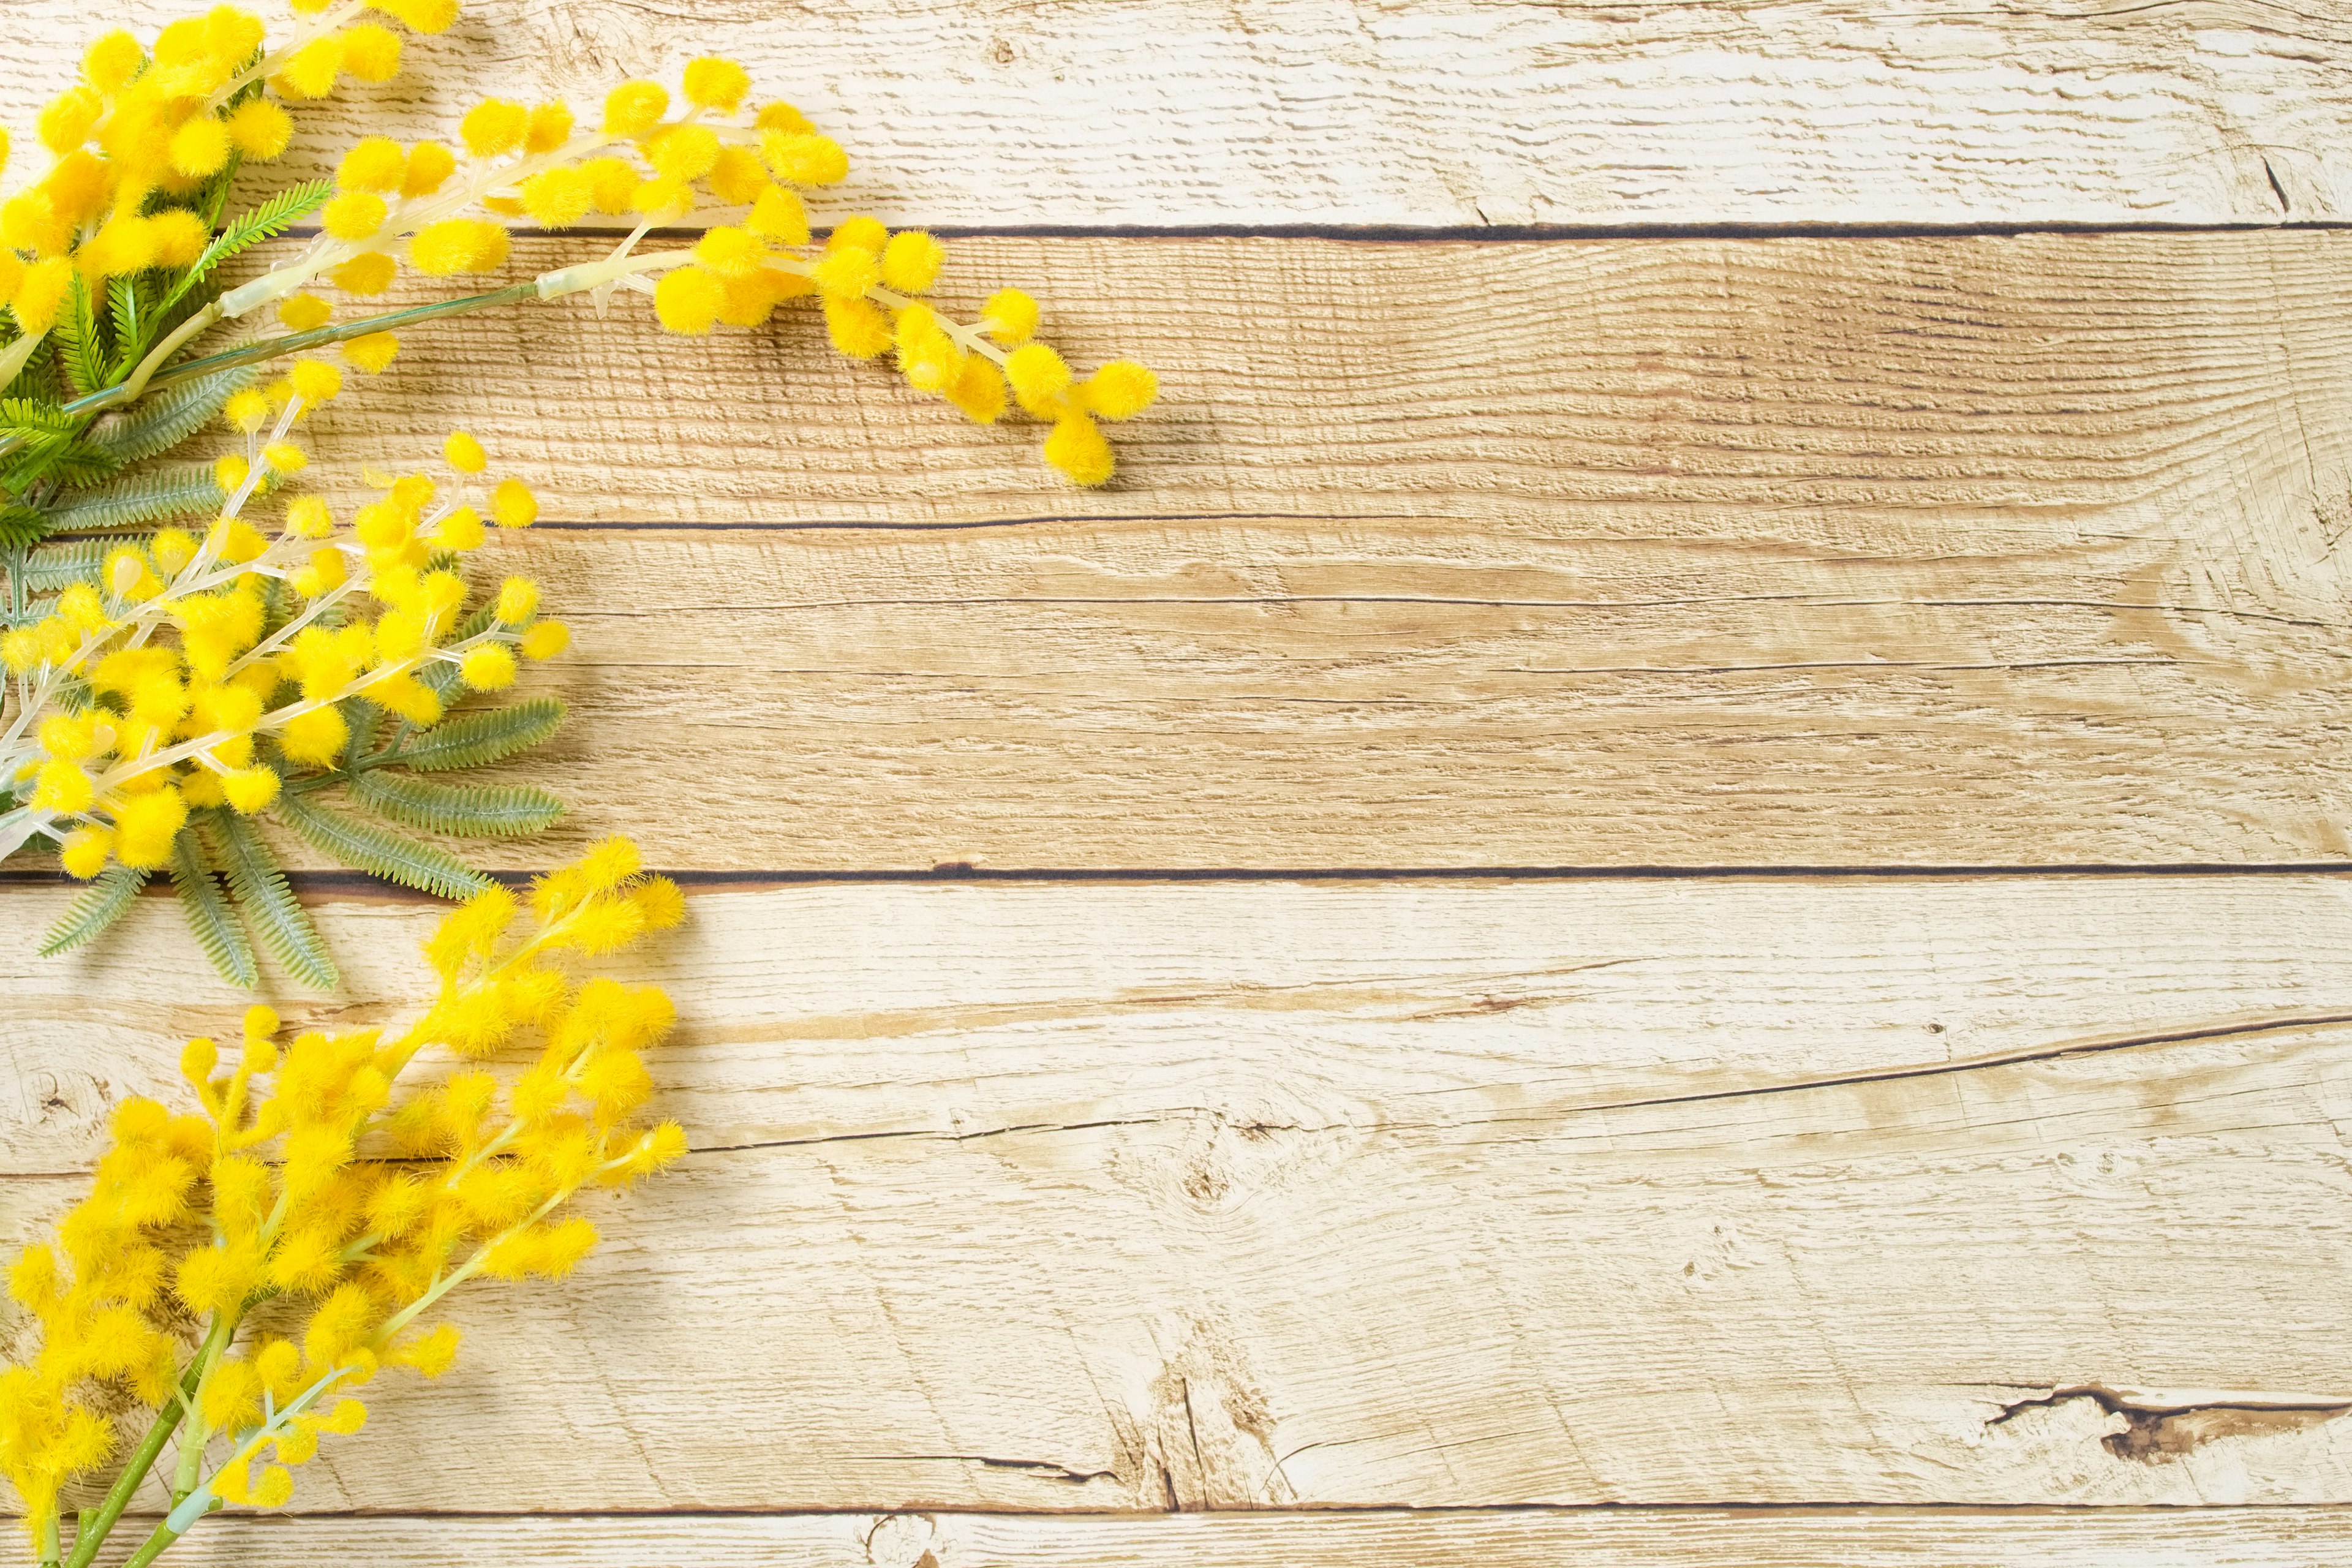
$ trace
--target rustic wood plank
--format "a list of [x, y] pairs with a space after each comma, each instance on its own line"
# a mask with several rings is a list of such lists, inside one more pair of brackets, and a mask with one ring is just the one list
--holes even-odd
[[1625, 1568], [1705, 1563], [1727, 1568], [2111, 1568], [2121, 1562], [2158, 1568], [2315, 1568], [2338, 1563], [2352, 1547], [2352, 1518], [2337, 1508], [2244, 1508], [2179, 1510], [1745, 1510], [1193, 1515], [1158, 1518], [950, 1514], [451, 1519], [222, 1519], [207, 1521], [172, 1552], [174, 1563], [289, 1568], [338, 1560], [426, 1568], [459, 1562], [601, 1568], [982, 1568], [1014, 1563], [1046, 1568], [1291, 1568], [1297, 1564], [1414, 1564], [1418, 1568]]
[[[654, 10], [622, 0], [475, 0], [450, 36], [414, 46], [401, 79], [306, 118], [293, 171], [324, 169], [360, 133], [443, 134], [478, 95], [562, 92], [586, 107], [622, 74], [676, 70], [690, 54], [713, 49], [743, 58], [764, 89], [792, 97], [852, 147], [859, 171], [841, 198], [898, 221], [957, 225], [1609, 225], [1656, 223], [2254, 222], [2342, 217], [2351, 211], [2352, 37], [2339, 14], [2228, 0], [2151, 8], [1874, 7], [1844, 0], [1734, 7], [1693, 3], [1621, 7], [1442, 3], [1363, 7], [1287, 0], [1152, 0], [1112, 6], [909, 0], [834, 10], [772, 0], [712, 0]], [[68, 79], [88, 33], [123, 19], [148, 29], [185, 8], [173, 0], [113, 0], [100, 18], [70, 0], [21, 0], [10, 9], [0, 70], [0, 120], [26, 130], [40, 99]]]
[[[647, 524], [500, 541], [492, 567], [536, 570], [581, 631], [578, 653], [546, 676], [583, 715], [545, 771], [582, 807], [571, 837], [485, 849], [495, 865], [541, 867], [587, 834], [628, 829], [665, 865], [709, 869], [1009, 868], [2294, 863], [2345, 855], [2344, 534], [2352, 484], [2352, 299], [2342, 235], [1374, 247], [1312, 242], [976, 241], [957, 279], [1042, 278], [1084, 355], [1133, 348], [1168, 371], [1169, 403], [1128, 437], [1132, 481], [1102, 496], [1053, 488], [1016, 432], [977, 430], [822, 347], [803, 320], [751, 337], [665, 339], [625, 303], [610, 321], [533, 311], [417, 338], [402, 367], [337, 405], [318, 446], [341, 461], [418, 454], [462, 422], [545, 486], [557, 521]], [[578, 242], [540, 242], [528, 266], [580, 254]], [[695, 807], [678, 813], [662, 781], [684, 777]]]
[[[2341, 1130], [2352, 1073], [2343, 882], [2319, 877], [1051, 887], [803, 887], [697, 896], [688, 931], [645, 969], [673, 983], [688, 1023], [658, 1063], [665, 1105], [696, 1128], [697, 1155], [607, 1218], [609, 1246], [574, 1280], [466, 1301], [470, 1359], [432, 1393], [396, 1393], [307, 1479], [303, 1509], [1008, 1508], [1752, 1501], [2220, 1503], [2352, 1500], [2352, 1436], [2335, 1301], [2352, 1274]], [[16, 1238], [69, 1202], [106, 1101], [156, 1084], [179, 1035], [230, 1017], [234, 1000], [165, 941], [173, 910], [151, 900], [114, 949], [48, 967], [14, 958], [57, 899], [22, 890], [7, 902], [11, 1161], [0, 1216]], [[416, 988], [421, 907], [328, 904], [321, 914], [352, 969], [347, 998], [294, 1014], [356, 1025]]]

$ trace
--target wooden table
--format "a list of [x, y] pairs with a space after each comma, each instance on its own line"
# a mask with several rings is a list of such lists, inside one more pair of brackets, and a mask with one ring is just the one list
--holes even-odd
[[[1108, 492], [1060, 488], [1016, 431], [981, 431], [825, 350], [810, 319], [698, 342], [664, 337], [643, 309], [539, 310], [413, 336], [400, 365], [321, 421], [322, 458], [414, 455], [462, 424], [544, 487], [550, 520], [494, 553], [545, 580], [578, 649], [545, 674], [577, 720], [531, 772], [578, 803], [564, 829], [488, 855], [522, 871], [625, 830], [693, 892], [690, 926], [633, 972], [672, 986], [687, 1022], [656, 1068], [696, 1154], [606, 1220], [608, 1245], [570, 1282], [476, 1295], [461, 1367], [327, 1447], [286, 1518], [208, 1523], [173, 1555], [201, 1563], [713, 1565], [2325, 1563], [2350, 1559], [2352, 907], [2346, 592], [2352, 578], [2352, 11], [2219, 0], [2158, 7], [971, 0], [487, 1], [370, 99], [369, 130], [441, 131], [479, 92], [597, 94], [617, 75], [732, 53], [852, 147], [850, 204], [956, 234], [945, 297], [1028, 282], [1074, 359], [1134, 353], [1166, 376]], [[39, 882], [0, 904], [0, 1221], [19, 1238], [76, 1194], [110, 1101], [170, 1092], [178, 1040], [230, 1027], [236, 1005], [150, 899], [117, 940], [71, 963], [28, 956], [67, 893]], [[418, 994], [429, 907], [327, 870], [301, 881], [350, 977], [329, 1002], [279, 987], [297, 1022], [389, 1020]], [[6, 118], [22, 128], [99, 20], [155, 24], [179, 6], [19, 0], [0, 16]], [[312, 165], [360, 133], [349, 106], [304, 122]], [[520, 268], [593, 255], [577, 235], [519, 244]]]

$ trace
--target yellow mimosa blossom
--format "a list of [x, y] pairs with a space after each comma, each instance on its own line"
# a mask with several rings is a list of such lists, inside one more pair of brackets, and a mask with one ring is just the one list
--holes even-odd
[[[0, 1467], [24, 1500], [26, 1529], [47, 1560], [88, 1568], [137, 1487], [173, 1443], [172, 1510], [141, 1548], [142, 1563], [219, 1506], [282, 1507], [322, 1436], [356, 1432], [368, 1414], [358, 1394], [387, 1368], [436, 1376], [452, 1363], [459, 1331], [438, 1317], [450, 1292], [477, 1276], [510, 1280], [567, 1274], [596, 1242], [593, 1222], [564, 1212], [587, 1189], [627, 1186], [686, 1152], [679, 1126], [638, 1120], [652, 1086], [641, 1055], [669, 1030], [674, 1009], [659, 989], [568, 976], [561, 955], [605, 953], [679, 921], [684, 904], [674, 883], [642, 872], [634, 845], [614, 838], [532, 887], [533, 930], [517, 934], [523, 902], [501, 887], [482, 893], [445, 919], [425, 946], [439, 992], [423, 1016], [397, 1033], [310, 1031], [279, 1044], [280, 1018], [267, 1006], [248, 1009], [235, 1046], [192, 1039], [180, 1058], [195, 1113], [134, 1098], [120, 1105], [89, 1195], [60, 1221], [55, 1240], [26, 1247], [8, 1273], [9, 1294], [41, 1327], [37, 1352], [0, 1372]], [[120, 1458], [118, 1482], [68, 1544], [60, 1539], [59, 1489]], [[475, 1063], [535, 1037], [539, 1049], [505, 1087]], [[126, 1449], [110, 1412], [126, 1402], [155, 1410], [146, 1437]]]

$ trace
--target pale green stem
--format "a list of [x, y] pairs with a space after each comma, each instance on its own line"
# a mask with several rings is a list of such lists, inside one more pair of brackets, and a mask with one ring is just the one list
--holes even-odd
[[0, 389], [12, 383], [47, 336], [46, 331], [40, 333], [31, 333], [18, 339], [0, 353]]

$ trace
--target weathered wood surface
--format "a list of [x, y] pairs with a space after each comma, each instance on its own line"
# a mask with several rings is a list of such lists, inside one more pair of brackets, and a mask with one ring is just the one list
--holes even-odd
[[[462, 423], [547, 490], [552, 524], [486, 554], [543, 574], [580, 643], [545, 679], [581, 715], [544, 765], [581, 808], [569, 837], [479, 849], [491, 864], [526, 868], [595, 832], [631, 830], [665, 866], [723, 870], [1014, 868], [2298, 863], [2347, 853], [2343, 531], [2352, 517], [2352, 283], [2343, 235], [1482, 244], [992, 239], [961, 247], [956, 289], [1041, 279], [1080, 355], [1134, 351], [1167, 373], [1165, 406], [1122, 434], [1132, 479], [1100, 496], [1060, 489], [1028, 450], [1034, 429], [982, 430], [828, 350], [803, 317], [753, 335], [671, 339], [625, 299], [606, 323], [541, 310], [418, 334], [387, 381], [357, 388], [320, 426], [322, 452], [415, 459]], [[524, 247], [528, 268], [581, 255], [576, 240]]]
[[[972, 226], [1835, 224], [2016, 222], [2253, 223], [2343, 217], [2352, 209], [2352, 35], [2339, 11], [2224, 0], [2158, 7], [1870, 6], [1843, 0], [1756, 5], [1331, 5], [1322, 0], [1140, 0], [1117, 5], [901, 0], [839, 8], [746, 0], [649, 6], [615, 0], [475, 0], [449, 36], [412, 45], [402, 77], [307, 116], [290, 173], [321, 170], [361, 133], [443, 134], [479, 95], [562, 93], [588, 109], [623, 75], [675, 72], [691, 54], [714, 49], [743, 58], [763, 90], [792, 98], [850, 146], [858, 169], [840, 198], [901, 222]], [[146, 31], [186, 8], [174, 0], [117, 0], [99, 15], [76, 0], [16, 0], [0, 70], [0, 120], [24, 131], [100, 26], [129, 20]]]
[[[2352, 1454], [2343, 1340], [2352, 910], [2336, 876], [774, 886], [696, 893], [694, 925], [637, 970], [675, 986], [688, 1018], [656, 1068], [698, 1147], [681, 1172], [608, 1216], [609, 1247], [575, 1280], [463, 1301], [468, 1358], [431, 1397], [393, 1398], [308, 1472], [294, 1520], [208, 1523], [183, 1550], [199, 1562], [934, 1563], [2326, 1563], [2345, 1558]], [[467, 424], [548, 492], [551, 525], [500, 550], [549, 581], [580, 647], [541, 677], [580, 717], [536, 769], [581, 804], [566, 832], [487, 859], [526, 870], [616, 828], [682, 870], [1731, 865], [2273, 864], [2346, 857], [2342, 536], [2352, 523], [2352, 345], [2340, 235], [1465, 244], [1067, 238], [960, 245], [949, 300], [1030, 282], [1079, 362], [1133, 353], [1168, 375], [1111, 491], [1074, 496], [1024, 449], [825, 353], [807, 321], [700, 343], [661, 338], [638, 303], [415, 333], [399, 368], [320, 422], [322, 458], [403, 457]], [[860, 163], [837, 208], [971, 227], [2259, 224], [2346, 216], [2348, 35], [2337, 16], [2221, 0], [2138, 10], [1436, 5], [692, 5], [486, 0], [400, 79], [310, 120], [286, 174], [308, 173], [367, 128], [443, 132], [478, 92], [572, 92], [715, 47], [838, 130]], [[79, 1189], [107, 1105], [169, 1084], [177, 1041], [235, 1016], [154, 899], [107, 948], [57, 964], [26, 956], [64, 895], [12, 886], [0, 905], [0, 1245], [44, 1226]], [[324, 896], [318, 908], [352, 984], [302, 1022], [378, 1021], [417, 988], [422, 905]], [[0, 117], [20, 131], [95, 26], [181, 10], [23, 0], [0, 19]], [[1410, 1504], [1465, 1511], [1045, 1518], [1046, 1511]], [[524, 268], [590, 253], [563, 238], [518, 247]], [[1514, 1512], [1511, 1503], [1766, 1505]]]
[[381, 1519], [219, 1520], [207, 1522], [172, 1553], [201, 1568], [308, 1568], [317, 1563], [360, 1560], [391, 1568], [443, 1568], [452, 1562], [599, 1568], [921, 1568], [927, 1552], [934, 1568], [1295, 1568], [1302, 1564], [1390, 1568], [1648, 1568], [1739, 1564], [1746, 1568], [1925, 1568], [1933, 1563], [2002, 1568], [2324, 1568], [2352, 1553], [2352, 1517], [2340, 1509], [2250, 1508], [2193, 1510], [1727, 1510], [1178, 1516], [1159, 1519], [936, 1514], [442, 1519], [402, 1528]]
[[[643, 969], [677, 984], [686, 1029], [658, 1058], [664, 1105], [694, 1126], [698, 1151], [680, 1171], [605, 1214], [609, 1245], [572, 1281], [466, 1300], [468, 1359], [427, 1397], [394, 1398], [309, 1472], [299, 1507], [498, 1510], [941, 1507], [1065, 1509], [1555, 1502], [2220, 1503], [2352, 1501], [2352, 1404], [2333, 1301], [2352, 1277], [2340, 1130], [2352, 1071], [2346, 885], [2317, 877], [1549, 881], [1496, 884], [789, 888], [697, 896], [688, 930]], [[181, 1035], [233, 1019], [236, 999], [166, 942], [175, 911], [149, 900], [113, 951], [48, 967], [10, 958], [8, 1161], [6, 1240], [70, 1199], [107, 1100], [155, 1089]], [[321, 913], [352, 969], [346, 999], [292, 1009], [298, 1021], [372, 1022], [418, 988], [423, 907], [326, 903]], [[21, 889], [9, 900], [10, 953], [58, 899]]]

